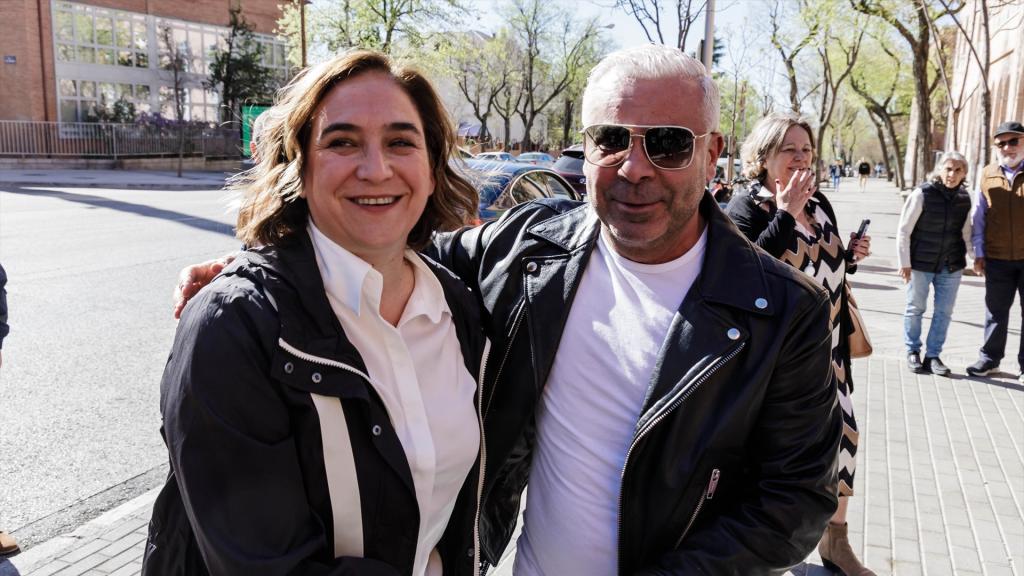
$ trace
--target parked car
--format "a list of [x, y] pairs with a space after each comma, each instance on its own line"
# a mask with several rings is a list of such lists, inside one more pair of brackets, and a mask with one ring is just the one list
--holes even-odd
[[466, 175], [478, 190], [480, 195], [478, 216], [481, 222], [496, 219], [506, 210], [518, 204], [539, 198], [562, 197], [579, 201], [581, 197], [564, 179], [551, 169], [525, 164], [489, 160], [477, 158], [465, 160], [464, 166], [468, 169]]
[[574, 145], [562, 151], [561, 155], [555, 162], [552, 169], [566, 180], [581, 197], [586, 195], [586, 179], [583, 172], [584, 157], [582, 145]]
[[457, 151], [456, 153], [458, 157], [465, 159], [469, 159], [475, 157], [470, 151], [462, 147], [456, 147]]
[[546, 167], [551, 167], [555, 161], [554, 157], [546, 153], [536, 152], [527, 152], [519, 155], [516, 159], [517, 162], [524, 163]]
[[483, 160], [487, 160], [507, 162], [515, 162], [515, 157], [511, 154], [507, 152], [484, 152], [477, 155], [475, 158]]

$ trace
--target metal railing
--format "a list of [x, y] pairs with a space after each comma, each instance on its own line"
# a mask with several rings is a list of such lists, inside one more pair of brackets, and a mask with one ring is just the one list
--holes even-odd
[[179, 152], [179, 139], [184, 138], [184, 155], [189, 156], [236, 159], [241, 157], [241, 137], [238, 129], [195, 126], [168, 126], [121, 124], [38, 122], [31, 121], [0, 121], [0, 157], [68, 157], [113, 158], [177, 156]]

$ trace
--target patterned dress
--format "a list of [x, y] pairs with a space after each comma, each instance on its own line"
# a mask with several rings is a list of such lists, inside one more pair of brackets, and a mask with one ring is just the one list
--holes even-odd
[[859, 431], [854, 416], [851, 395], [853, 382], [847, 364], [848, 357], [847, 340], [842, 336], [841, 315], [843, 304], [846, 270], [845, 249], [837, 227], [816, 198], [811, 198], [806, 207], [809, 218], [813, 224], [809, 231], [798, 220], [788, 247], [778, 259], [804, 272], [827, 290], [831, 301], [832, 351], [832, 364], [838, 383], [838, 393], [844, 423], [839, 456], [839, 496], [852, 496]]

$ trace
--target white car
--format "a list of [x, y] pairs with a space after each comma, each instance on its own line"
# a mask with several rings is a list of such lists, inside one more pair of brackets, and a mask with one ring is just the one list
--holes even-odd
[[555, 159], [549, 154], [538, 152], [527, 152], [519, 155], [516, 159], [517, 162], [541, 166], [544, 167], [551, 167], [554, 165]]
[[476, 155], [476, 159], [485, 160], [511, 162], [515, 162], [515, 157], [511, 154], [507, 152], [484, 152]]

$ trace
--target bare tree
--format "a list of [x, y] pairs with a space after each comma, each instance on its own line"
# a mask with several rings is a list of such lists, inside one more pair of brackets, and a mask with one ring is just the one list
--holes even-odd
[[[821, 60], [823, 71], [823, 79], [820, 92], [821, 98], [818, 114], [816, 153], [817, 170], [820, 175], [824, 170], [822, 158], [823, 140], [824, 134], [830, 123], [840, 89], [852, 71], [857, 59], [864, 33], [864, 28], [861, 24], [860, 19], [855, 19], [853, 23], [853, 38], [849, 40], [847, 44], [841, 36], [834, 35], [831, 29], [825, 29], [823, 37], [817, 49]], [[832, 46], [837, 47], [842, 56], [833, 63], [834, 55], [829, 53]]]
[[780, 56], [784, 64], [789, 85], [789, 94], [790, 106], [793, 111], [800, 113], [802, 99], [799, 94], [798, 80], [795, 62], [800, 53], [817, 40], [821, 26], [821, 19], [814, 15], [808, 8], [807, 0], [799, 0], [799, 11], [806, 26], [802, 35], [794, 42], [790, 42], [784, 29], [784, 20], [789, 17], [783, 12], [784, 5], [779, 0], [771, 0], [768, 6], [770, 33], [770, 41]]
[[[903, 59], [890, 48], [884, 38], [872, 36], [879, 48], [888, 56], [888, 61], [881, 66], [887, 67], [891, 66], [891, 81], [883, 91], [884, 96], [880, 97], [868, 88], [865, 74], [873, 74], [875, 70], [855, 71], [850, 80], [851, 87], [861, 98], [872, 122], [877, 126], [882, 126], [889, 138], [889, 143], [893, 150], [892, 162], [886, 153], [884, 160], [887, 171], [895, 174], [896, 184], [901, 189], [906, 189], [906, 179], [903, 169], [901, 148], [895, 127], [894, 119], [904, 114], [892, 109], [895, 100], [897, 89], [903, 81]], [[873, 78], [878, 79], [880, 75], [874, 74]], [[885, 144], [883, 139], [883, 153], [885, 150]]]
[[914, 88], [914, 98], [911, 108], [911, 137], [908, 141], [906, 176], [910, 176], [910, 181], [915, 182], [931, 169], [933, 161], [932, 154], [930, 95], [936, 84], [929, 84], [930, 22], [949, 14], [949, 9], [931, 14], [929, 8], [916, 1], [905, 10], [900, 10], [900, 4], [893, 4], [891, 0], [849, 0], [851, 7], [864, 14], [878, 18], [889, 24], [907, 42], [912, 54], [912, 73]]
[[185, 143], [185, 74], [191, 55], [187, 44], [180, 46], [174, 42], [172, 32], [169, 26], [165, 26], [160, 29], [159, 36], [164, 49], [161, 55], [160, 65], [170, 79], [173, 98], [175, 119], [178, 131], [178, 152], [177, 177], [181, 178]]
[[582, 66], [586, 56], [591, 51], [587, 45], [599, 34], [594, 19], [579, 25], [570, 12], [559, 13], [554, 6], [541, 0], [514, 0], [511, 23], [521, 45], [522, 55], [521, 79], [522, 83], [521, 97], [517, 113], [524, 127], [523, 147], [528, 150], [532, 145], [531, 130], [538, 116], [583, 73]]
[[[676, 35], [674, 46], [682, 51], [685, 47], [691, 28], [698, 18], [704, 13], [708, 0], [616, 0], [615, 7], [623, 10], [635, 18], [640, 25], [649, 41], [665, 45], [665, 32], [662, 28], [663, 23], [675, 29]], [[663, 21], [663, 9], [674, 11], [672, 21]]]

